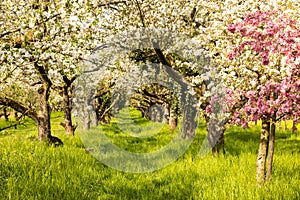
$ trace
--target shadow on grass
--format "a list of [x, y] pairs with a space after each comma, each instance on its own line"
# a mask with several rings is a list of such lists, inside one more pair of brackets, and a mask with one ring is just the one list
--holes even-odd
[[277, 139], [279, 140], [275, 141], [275, 151], [282, 154], [283, 153], [289, 153], [293, 154], [296, 153], [300, 153], [300, 140], [281, 139]]
[[[242, 153], [258, 154], [257, 153], [259, 147], [260, 137], [260, 131], [261, 131], [260, 127], [254, 127], [247, 129], [243, 129], [240, 127], [232, 127], [225, 131], [225, 144], [226, 152], [232, 155], [239, 155]], [[280, 130], [276, 132], [275, 141], [275, 154], [280, 153], [287, 152], [292, 154], [296, 152], [300, 152], [300, 140], [295, 139], [294, 141], [290, 139], [293, 134], [289, 131]]]
[[102, 130], [105, 132], [112, 132], [116, 134], [118, 134], [122, 132], [118, 124], [120, 123], [112, 122], [110, 124], [106, 124], [102, 126]]
[[[13, 118], [8, 121], [3, 120], [5, 119], [0, 119], [0, 130], [2, 129], [4, 130], [0, 131], [0, 138], [4, 137], [9, 136], [17, 132], [21, 132], [25, 129], [31, 128], [31, 127], [35, 125], [35, 122], [31, 119], [27, 117], [24, 117], [26, 118], [18, 122], [16, 122], [14, 118]], [[6, 128], [7, 127], [9, 128]]]
[[151, 121], [148, 120], [142, 117], [140, 111], [130, 108], [132, 109], [124, 109], [124, 111], [121, 111], [117, 114], [114, 117], [111, 121], [110, 124], [106, 124], [102, 126], [102, 130], [105, 132], [111, 132], [117, 134], [119, 134], [125, 131], [126, 132], [128, 131], [137, 134], [143, 131], [143, 127], [144, 127], [151, 124]]

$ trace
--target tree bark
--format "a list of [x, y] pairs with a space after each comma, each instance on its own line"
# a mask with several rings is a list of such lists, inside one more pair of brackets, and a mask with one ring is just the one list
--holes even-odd
[[41, 86], [38, 90], [39, 98], [40, 102], [39, 103], [39, 112], [36, 121], [37, 121], [38, 129], [38, 137], [39, 141], [43, 141], [42, 140], [46, 141], [50, 144], [55, 144], [53, 145], [58, 146], [63, 145], [63, 142], [58, 138], [51, 135], [50, 114], [51, 112], [49, 103], [50, 89], [52, 85], [52, 83], [48, 76], [48, 72], [46, 67], [39, 65], [38, 62], [34, 62], [34, 66], [35, 68], [38, 72], [40, 76], [41, 80]]
[[163, 103], [165, 104], [162, 104], [163, 110], [163, 116], [162, 123], [169, 124], [169, 115], [170, 117], [169, 105], [167, 103]]
[[268, 147], [269, 138], [270, 130], [270, 122], [266, 121], [268, 120], [264, 118], [262, 120], [262, 127], [260, 139], [260, 146], [259, 146], [257, 162], [256, 167], [256, 179], [259, 186], [261, 186], [263, 185], [265, 181], [266, 163]]
[[42, 140], [49, 139], [51, 138], [51, 134], [50, 115], [50, 109], [48, 101], [50, 93], [50, 88], [48, 84], [46, 83], [45, 83], [38, 89], [40, 103], [39, 108], [40, 109], [39, 111], [37, 123], [38, 125], [38, 137], [40, 141]]
[[89, 110], [88, 111], [89, 104], [87, 101], [84, 107], [84, 111], [83, 122], [83, 129], [85, 130], [89, 130], [91, 127], [91, 120]]
[[295, 133], [296, 131], [297, 130], [295, 121], [293, 119], [292, 129], [292, 133]]
[[171, 112], [169, 120], [169, 125], [171, 130], [174, 130], [177, 126], [177, 115], [176, 114]]
[[187, 139], [194, 138], [195, 136], [198, 123], [197, 112], [195, 109], [188, 105], [186, 105], [186, 107], [182, 109], [183, 121], [182, 126], [183, 124], [183, 134], [184, 132], [183, 138]]
[[4, 107], [3, 109], [5, 121], [7, 122], [9, 120], [9, 116], [7, 112], [7, 107]]
[[206, 127], [208, 134], [208, 141], [211, 148], [212, 152], [214, 156], [219, 154], [221, 153], [225, 154], [225, 150], [224, 145], [225, 147], [224, 138], [224, 134], [225, 130], [224, 123], [223, 121], [219, 121], [215, 119], [212, 119], [207, 116], [205, 117], [206, 121]]
[[273, 159], [274, 152], [275, 138], [276, 122], [274, 121], [272, 121], [270, 129], [269, 143], [268, 150], [268, 166], [267, 170], [266, 179], [268, 182], [271, 178], [272, 171]]
[[96, 127], [97, 126], [99, 125], [99, 121], [97, 115], [96, 107], [95, 106], [95, 101], [93, 105], [92, 103], [93, 109], [93, 111], [92, 109], [90, 116], [91, 114], [91, 122], [92, 126]]
[[155, 51], [161, 66], [166, 66], [168, 67], [164, 68], [167, 75], [172, 77], [172, 80], [176, 82], [179, 85], [180, 91], [178, 90], [182, 96], [181, 106], [183, 119], [183, 138], [186, 139], [194, 138], [195, 136], [195, 131], [197, 127], [197, 112], [195, 108], [193, 107], [196, 101], [195, 100], [192, 95], [191, 96], [188, 92], [188, 84], [183, 80], [181, 75], [172, 69], [172, 65], [169, 60], [165, 57], [162, 51], [158, 42], [152, 42], [153, 47]]
[[71, 112], [72, 108], [70, 100], [71, 98], [69, 94], [69, 88], [70, 87], [66, 86], [64, 87], [63, 88], [63, 103], [64, 119], [64, 123], [60, 123], [64, 128], [66, 132], [66, 134], [70, 136], [74, 136], [74, 133], [77, 127], [77, 126], [72, 124], [72, 119]]

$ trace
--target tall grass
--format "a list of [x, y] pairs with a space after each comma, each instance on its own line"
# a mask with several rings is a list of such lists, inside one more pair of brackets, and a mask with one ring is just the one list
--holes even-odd
[[[55, 113], [52, 117], [53, 134], [63, 139], [64, 146], [56, 148], [48, 146], [36, 140], [37, 129], [31, 120], [27, 120], [25, 124], [17, 129], [10, 129], [0, 133], [0, 199], [300, 199], [300, 140], [299, 135], [283, 130], [278, 131], [276, 141], [273, 176], [271, 181], [261, 188], [256, 187], [255, 174], [256, 155], [259, 143], [259, 125], [246, 130], [232, 126], [225, 133], [226, 152], [225, 156], [214, 157], [210, 154], [203, 157], [198, 155], [205, 136], [205, 125], [201, 122], [195, 139], [184, 155], [168, 166], [155, 172], [138, 174], [121, 172], [106, 166], [95, 159], [86, 149], [77, 134], [73, 137], [65, 136], [63, 128], [58, 124], [62, 119], [62, 113]], [[130, 132], [138, 133], [130, 126], [127, 130], [122, 130], [116, 125], [116, 121], [108, 125], [102, 126], [109, 138], [117, 145], [129, 151], [146, 152], [155, 150], [168, 143], [175, 134], [165, 126], [145, 121], [138, 116], [135, 116], [136, 123], [144, 124], [140, 127], [148, 125], [148, 129], [160, 127], [158, 133], [149, 138], [141, 138], [131, 137]], [[5, 122], [0, 120], [0, 126], [4, 126]], [[142, 130], [142, 134], [149, 134], [146, 130]]]

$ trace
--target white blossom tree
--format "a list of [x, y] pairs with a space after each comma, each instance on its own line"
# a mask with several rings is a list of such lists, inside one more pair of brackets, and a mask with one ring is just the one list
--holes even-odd
[[[7, 105], [25, 114], [33, 119], [37, 122], [39, 139], [47, 139], [51, 141], [54, 137], [51, 137], [49, 98], [51, 88], [67, 89], [76, 75], [76, 64], [82, 60], [91, 50], [97, 46], [97, 42], [103, 38], [104, 30], [100, 29], [101, 23], [99, 16], [102, 7], [109, 4], [100, 4], [99, 2], [90, 0], [76, 2], [68, 0], [59, 1], [53, 0], [33, 0], [28, 2], [27, 0], [9, 1], [3, 0], [0, 4], [0, 48], [1, 78], [0, 82], [1, 86], [1, 96], [0, 103]], [[25, 91], [34, 91], [38, 98], [38, 105], [29, 106], [24, 103], [24, 98], [6, 94], [4, 89], [9, 88], [15, 84], [19, 85]]]

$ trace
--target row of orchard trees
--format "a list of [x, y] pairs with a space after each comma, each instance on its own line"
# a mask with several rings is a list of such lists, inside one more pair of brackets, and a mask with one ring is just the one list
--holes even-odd
[[[198, 71], [193, 70], [193, 65], [186, 60], [170, 54], [158, 44], [153, 43], [153, 48], [144, 50], [142, 59], [154, 60], [179, 72], [195, 90], [199, 101], [199, 105], [206, 117], [210, 143], [214, 151], [219, 151], [223, 144], [224, 124], [229, 123], [241, 124], [246, 128], [248, 122], [261, 119], [263, 123], [257, 166], [257, 179], [260, 185], [264, 182], [266, 170], [266, 158], [269, 153], [268, 179], [270, 178], [275, 134], [275, 122], [284, 119], [292, 119], [297, 123], [299, 119], [299, 48], [299, 6], [295, 0], [284, 1], [244, 1], [238, 0], [216, 1], [179, 0], [171, 2], [166, 0], [156, 1], [151, 0], [115, 1], [106, 1], [84, 0], [80, 1], [58, 0], [3, 0], [0, 4], [0, 104], [11, 107], [36, 121], [38, 128], [38, 136], [40, 140], [47, 139], [52, 142], [50, 122], [50, 95], [58, 94], [62, 95], [65, 121], [63, 125], [67, 133], [72, 135], [76, 127], [72, 124], [71, 111], [72, 85], [78, 76], [78, 64], [88, 56], [91, 50], [104, 43], [107, 38], [121, 31], [142, 28], [161, 28], [184, 34], [195, 41], [196, 46], [191, 49], [196, 52], [200, 49], [206, 49], [213, 63], [214, 70], [219, 73], [211, 73], [209, 78], [201, 76]], [[143, 112], [154, 101], [160, 104], [173, 102], [173, 116], [181, 113], [177, 110], [178, 104], [171, 93], [156, 86], [150, 89], [142, 88], [135, 96], [142, 96], [148, 104], [132, 100]], [[99, 102], [98, 120], [109, 122], [110, 90], [98, 90], [97, 95]], [[122, 69], [118, 72], [112, 72], [109, 81], [99, 83], [99, 88], [113, 87], [118, 76], [123, 76]], [[220, 109], [219, 98], [225, 98], [227, 105], [223, 108], [226, 112], [221, 121], [217, 121], [216, 109]], [[214, 80], [222, 80], [222, 88], [227, 88], [223, 93], [211, 89], [210, 84]], [[141, 57], [135, 53], [133, 60], [137, 62], [141, 61]], [[166, 95], [169, 99], [166, 103]]]
[[96, 47], [98, 41], [103, 35], [99, 29], [100, 20], [97, 16], [105, 4], [94, 3], [90, 1], [73, 2], [68, 0], [59, 1], [45, 0], [35, 0], [29, 1], [25, 0], [17, 1], [1, 1], [0, 6], [0, 16], [1, 20], [0, 31], [0, 40], [1, 50], [0, 54], [1, 72], [0, 82], [1, 86], [1, 96], [0, 103], [11, 107], [17, 111], [26, 115], [33, 119], [38, 124], [38, 135], [40, 140], [47, 139], [52, 140], [50, 121], [50, 108], [49, 103], [51, 91], [55, 91], [61, 95], [63, 99], [63, 105], [65, 116], [65, 122], [61, 124], [65, 127], [67, 134], [73, 134], [75, 127], [72, 123], [71, 118], [71, 105], [70, 103], [72, 83], [76, 78], [76, 65], [89, 53], [90, 49]]

